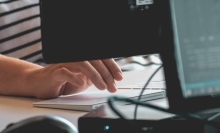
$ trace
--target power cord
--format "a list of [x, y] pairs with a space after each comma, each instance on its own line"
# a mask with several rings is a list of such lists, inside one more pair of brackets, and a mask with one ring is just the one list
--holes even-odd
[[[138, 102], [141, 98], [143, 93], [144, 93], [145, 89], [151, 80], [154, 76], [163, 66], [162, 64], [160, 67], [156, 69], [156, 70], [151, 76], [145, 85], [142, 89], [142, 90], [138, 98]], [[134, 119], [136, 120], [137, 113], [138, 105], [139, 104], [136, 104], [134, 114]]]
[[[173, 115], [173, 112], [171, 112], [167, 109], [162, 108], [157, 106], [151, 105], [152, 104], [142, 102], [137, 100], [133, 100], [128, 98], [115, 96], [114, 97], [110, 97], [108, 100], [108, 104], [109, 106], [115, 114], [116, 114], [122, 119], [126, 121], [133, 126], [135, 125], [135, 121], [130, 121], [123, 116], [116, 108], [113, 103], [115, 101], [122, 101], [133, 104], [139, 105], [150, 108], [154, 109], [168, 113], [172, 113]], [[210, 121], [204, 120], [200, 117], [198, 115], [187, 113], [176, 113], [178, 114], [174, 114], [183, 118], [194, 120], [198, 120], [202, 122], [203, 124], [208, 125], [212, 127], [217, 128], [219, 131], [220, 127], [220, 124], [216, 122], [212, 122]]]
[[[133, 100], [128, 98], [115, 96], [109, 98], [108, 100], [108, 104], [109, 106], [115, 114], [119, 116], [119, 117], [127, 122], [132, 125], [135, 125], [135, 123], [133, 120], [133, 122], [125, 118], [116, 108], [113, 103], [115, 101], [123, 101], [128, 103], [135, 104], [134, 119], [135, 121], [136, 119], [137, 111], [138, 105], [139, 105], [150, 108], [165, 112], [174, 114], [173, 113], [174, 112], [170, 112], [170, 110], [159, 107], [148, 103], [141, 102], [140, 100], [143, 93], [146, 87], [149, 83], [150, 81], [153, 77], [163, 66], [160, 66], [151, 76], [148, 80], [144, 87], [143, 87], [141, 92], [138, 98], [138, 100]], [[216, 122], [212, 122], [207, 119], [203, 119], [197, 115], [188, 113], [178, 113], [174, 115], [176, 115], [179, 116], [183, 118], [195, 120], [199, 120], [199, 121], [203, 122], [203, 124], [211, 126], [215, 128], [220, 129], [220, 124]]]

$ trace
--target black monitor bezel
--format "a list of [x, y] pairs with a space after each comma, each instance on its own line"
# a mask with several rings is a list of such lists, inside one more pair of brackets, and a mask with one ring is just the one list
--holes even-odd
[[169, 103], [169, 110], [176, 113], [183, 112], [194, 111], [213, 108], [217, 108], [220, 107], [220, 102], [219, 97], [205, 96], [196, 97], [190, 98], [185, 98], [182, 91], [178, 74], [176, 61], [175, 56], [175, 38], [173, 25], [172, 18], [171, 8], [170, 4], [171, 0], [167, 0], [166, 5], [166, 10], [164, 13], [164, 17], [162, 25], [163, 29], [162, 28], [161, 45], [163, 51], [159, 51], [163, 62], [165, 78], [166, 82], [167, 90], [167, 95]]

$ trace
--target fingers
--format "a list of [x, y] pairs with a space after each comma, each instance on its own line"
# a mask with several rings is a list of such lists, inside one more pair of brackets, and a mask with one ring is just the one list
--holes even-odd
[[111, 74], [114, 78], [115, 80], [120, 81], [123, 79], [123, 75], [121, 70], [118, 66], [113, 59], [104, 59], [106, 60], [102, 60], [106, 67], [107, 67]]
[[108, 69], [105, 65], [101, 60], [92, 60], [94, 61], [89, 61], [89, 62], [99, 73], [105, 82], [107, 86], [108, 91], [112, 93], [116, 92], [117, 90], [116, 84], [115, 83], [114, 78]]
[[58, 69], [55, 71], [56, 80], [63, 81], [71, 83], [71, 84], [79, 87], [84, 85], [84, 80], [67, 69], [63, 67]]
[[98, 89], [103, 90], [108, 89], [108, 91], [113, 93], [117, 91], [117, 87], [115, 83], [115, 79], [119, 81], [123, 79], [122, 73], [120, 69], [114, 61], [113, 59], [107, 59], [105, 60], [100, 60], [86, 61], [70, 63], [62, 63], [61, 65], [63, 66], [72, 72], [76, 74], [77, 73], [81, 73], [90, 79], [92, 82]]
[[88, 61], [83, 61], [85, 62], [79, 62], [81, 63], [77, 65], [79, 65], [78, 68], [82, 73], [84, 75], [88, 77], [98, 89], [103, 90], [104, 90], [108, 87], [107, 86], [105, 82], [100, 74]]

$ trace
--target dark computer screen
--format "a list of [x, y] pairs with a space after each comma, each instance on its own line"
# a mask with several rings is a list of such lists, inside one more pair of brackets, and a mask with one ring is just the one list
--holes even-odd
[[172, 17], [173, 22], [173, 26], [175, 38], [175, 45], [177, 68], [179, 77], [182, 90], [185, 97], [190, 97], [214, 94], [220, 94], [220, 0], [170, 0]]
[[67, 0], [63, 1], [59, 0], [41, 0], [41, 18], [43, 53], [44, 58], [47, 63], [55, 63], [79, 61], [101, 59], [138, 55], [142, 55], [154, 53], [159, 53], [159, 39], [161, 20], [164, 16], [162, 16], [162, 8], [164, 7], [163, 0], [109, 0], [111, 1], [103, 0]]

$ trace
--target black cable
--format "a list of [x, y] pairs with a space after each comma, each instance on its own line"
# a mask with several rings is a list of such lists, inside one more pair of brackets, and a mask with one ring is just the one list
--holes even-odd
[[[112, 103], [114, 100], [118, 99], [119, 100], [120, 97], [111, 97], [108, 99], [108, 103], [110, 107], [114, 112], [115, 113], [122, 119], [126, 120], [126, 118], [120, 113], [116, 110]], [[150, 77], [144, 87], [143, 87], [141, 92], [138, 98], [138, 101], [135, 102], [141, 101], [140, 100], [142, 95], [146, 87], [154, 76], [160, 69], [161, 68], [164, 66], [162, 65], [158, 68], [157, 69]], [[138, 104], [136, 104], [134, 114], [134, 119], [136, 119], [136, 115]], [[123, 100], [120, 99], [122, 102]], [[131, 101], [130, 101], [131, 103], [133, 102]], [[155, 106], [154, 106], [155, 108], [157, 107]], [[128, 100], [127, 102], [129, 102]], [[161, 107], [160, 109], [162, 109]], [[164, 111], [166, 111], [165, 109]]]
[[[143, 87], [141, 92], [138, 98], [138, 102], [141, 98], [142, 94], [143, 94], [145, 89], [151, 80], [154, 76], [163, 66], [162, 64], [158, 69], [157, 67], [157, 69], [151, 76], [148, 80], [144, 87]], [[137, 112], [138, 104], [136, 104], [134, 114], [134, 120], [136, 120]]]
[[170, 112], [166, 109], [159, 107], [149, 104], [144, 103], [138, 100], [134, 100], [122, 97], [114, 96], [113, 97], [109, 97], [108, 102], [108, 104], [112, 111], [122, 119], [128, 122], [129, 124], [134, 125], [135, 123], [135, 121], [131, 122], [133, 121], [128, 121], [115, 107], [113, 103], [113, 102], [118, 101], [122, 101], [138, 105], [142, 105], [143, 106], [152, 108], [166, 112], [170, 113], [172, 112]]
[[114, 113], [120, 117], [121, 119], [126, 120], [126, 118], [120, 113], [118, 112], [120, 111], [117, 111], [114, 105], [113, 104], [113, 103], [116, 99], [120, 101], [120, 100], [123, 101], [124, 99], [125, 98], [119, 99], [122, 97], [116, 97], [112, 96], [114, 97], [109, 97], [108, 100], [108, 104]]
[[[142, 106], [154, 109], [165, 112], [170, 113], [174, 114], [172, 113], [174, 112], [171, 112], [167, 109], [166, 109], [152, 105], [148, 103], [141, 102], [140, 99], [146, 87], [149, 83], [150, 81], [153, 77], [159, 70], [159, 69], [163, 67], [161, 65], [151, 76], [145, 85], [140, 94], [138, 100], [132, 100], [127, 98], [121, 97], [110, 97], [108, 100], [108, 104], [114, 113], [118, 115], [119, 117], [127, 122], [132, 125], [136, 124], [134, 123], [136, 119], [136, 114], [138, 105], [142, 105]], [[134, 114], [135, 115], [134, 122], [128, 120], [117, 110], [113, 104], [114, 101], [124, 101], [130, 103], [137, 105], [136, 106]], [[220, 124], [215, 122], [211, 122], [205, 119], [206, 120], [204, 120], [198, 116], [194, 114], [184, 113], [180, 113], [182, 114], [176, 114], [176, 115], [184, 118], [198, 120], [202, 122], [203, 122], [203, 124], [211, 126], [215, 128], [220, 129]]]
[[[168, 113], [172, 113], [173, 115], [173, 112], [171, 112], [167, 109], [166, 109], [152, 105], [148, 103], [146, 103], [136, 100], [129, 99], [124, 97], [120, 97], [114, 96], [115, 97], [111, 97], [108, 99], [108, 103], [110, 107], [113, 111], [116, 114], [122, 119], [126, 121], [132, 125], [133, 127], [134, 125], [135, 124], [131, 121], [128, 121], [115, 107], [113, 104], [114, 101], [123, 101], [134, 104], [139, 105], [150, 108], [154, 109]], [[220, 129], [220, 124], [215, 122], [211, 122], [206, 120], [204, 120], [200, 117], [194, 114], [186, 113], [177, 113], [179, 114], [174, 114], [183, 118], [195, 120], [198, 120], [202, 122], [203, 124], [211, 126], [215, 128]]]
[[114, 97], [110, 97], [108, 100], [108, 104], [115, 114], [117, 114], [120, 118], [125, 119], [127, 119], [121, 114], [120, 113], [120, 112], [116, 110], [115, 106], [113, 104], [114, 101], [122, 101], [138, 105], [140, 105], [151, 108], [165, 112], [170, 113], [174, 113], [172, 112], [171, 112], [167, 109], [162, 108], [151, 104], [142, 102], [138, 100], [133, 100], [128, 98], [116, 96], [112, 96]]

